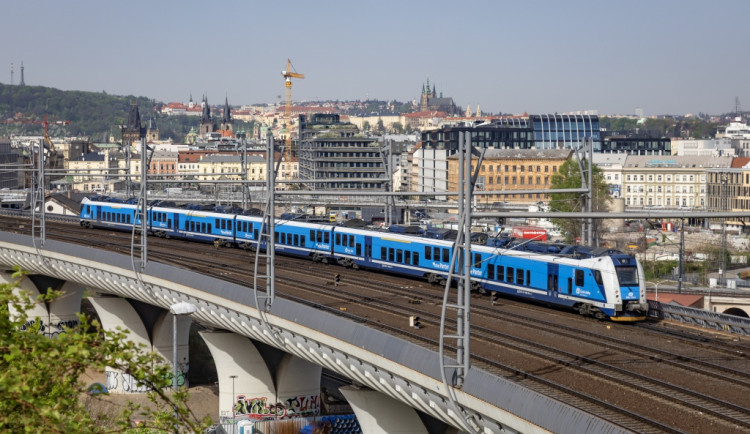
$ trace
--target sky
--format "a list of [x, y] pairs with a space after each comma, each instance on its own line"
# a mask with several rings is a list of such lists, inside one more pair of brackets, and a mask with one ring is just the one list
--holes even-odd
[[750, 54], [747, 27], [750, 16], [750, 0], [509, 1], [382, 0], [366, 2], [351, 1], [151, 0], [5, 0], [0, 8], [0, 83], [11, 84], [11, 63], [15, 85], [20, 81], [20, 65], [23, 61], [25, 83], [64, 89], [150, 97], [162, 102], [187, 102], [191, 94], [195, 102], [207, 95], [210, 104], [222, 104], [226, 96], [231, 105], [284, 102], [285, 90], [281, 72], [290, 58], [295, 71], [306, 76], [293, 82], [293, 100], [418, 100], [423, 84], [427, 81], [462, 109], [509, 114], [563, 113], [593, 109], [601, 115], [632, 114], [640, 107], [645, 115], [702, 113], [719, 114], [734, 111], [736, 98], [750, 111]]

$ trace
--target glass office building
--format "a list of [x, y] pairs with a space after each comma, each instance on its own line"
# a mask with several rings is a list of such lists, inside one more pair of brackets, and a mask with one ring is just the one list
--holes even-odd
[[541, 115], [530, 115], [529, 119], [533, 132], [534, 147], [538, 149], [574, 149], [583, 145], [589, 137], [593, 140], [594, 150], [598, 152], [601, 148], [601, 136], [598, 115], [543, 114]]

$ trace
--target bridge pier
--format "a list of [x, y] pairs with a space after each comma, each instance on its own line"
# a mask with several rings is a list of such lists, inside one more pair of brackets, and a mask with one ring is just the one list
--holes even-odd
[[[64, 333], [67, 328], [76, 327], [79, 323], [77, 315], [80, 311], [80, 307], [83, 294], [83, 286], [74, 282], [65, 281], [59, 289], [64, 295], [47, 304], [37, 303], [27, 312], [29, 320], [39, 318], [42, 326], [41, 330], [46, 336], [54, 338], [61, 333]], [[40, 289], [28, 275], [24, 275], [20, 279], [18, 286], [14, 291], [25, 290], [33, 300], [42, 293], [46, 293], [47, 288]], [[3, 271], [0, 275], [0, 283], [7, 284], [15, 281], [11, 272]], [[10, 306], [12, 316], [14, 314], [12, 306]]]
[[[151, 334], [149, 334], [147, 326], [142, 318], [150, 315], [140, 315], [137, 309], [125, 298], [117, 297], [102, 296], [89, 299], [96, 310], [103, 327], [107, 330], [114, 330], [118, 327], [129, 330], [128, 339], [137, 344], [143, 344], [148, 350], [152, 350], [161, 356], [169, 363], [173, 363], [172, 326], [172, 314], [160, 309], [151, 315], [156, 317], [151, 326]], [[177, 334], [178, 338], [177, 355], [178, 375], [176, 379], [178, 386], [188, 386], [187, 375], [189, 364], [189, 351], [188, 347], [191, 319], [183, 315], [177, 315]], [[139, 384], [129, 375], [113, 368], [107, 368], [105, 385], [111, 393], [144, 393], [148, 390]]]
[[409, 434], [429, 434], [427, 429], [414, 408], [374, 390], [352, 386], [345, 386], [340, 389], [355, 413], [363, 434], [396, 434], [400, 433]]
[[287, 418], [302, 416], [314, 416], [320, 414], [320, 382], [322, 367], [308, 362], [290, 354], [284, 354], [273, 366], [264, 358], [259, 349], [249, 338], [230, 332], [212, 332], [204, 331], [199, 333], [206, 343], [216, 364], [217, 373], [219, 380], [219, 408], [222, 415], [246, 419]]

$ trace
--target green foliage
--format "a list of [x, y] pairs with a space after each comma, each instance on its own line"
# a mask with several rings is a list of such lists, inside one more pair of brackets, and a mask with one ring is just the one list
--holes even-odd
[[687, 118], [676, 118], [670, 117], [652, 118], [648, 118], [640, 122], [639, 120], [630, 118], [613, 118], [604, 116], [599, 118], [601, 129], [608, 131], [626, 133], [630, 133], [637, 132], [657, 137], [673, 137], [694, 138], [698, 139], [714, 137], [719, 124], [706, 121], [702, 119], [693, 117]]
[[[577, 160], [571, 158], [561, 165], [557, 172], [551, 178], [550, 189], [582, 188], [581, 174]], [[592, 208], [594, 212], [604, 212], [608, 210], [611, 200], [608, 187], [598, 166], [593, 166], [593, 191]], [[583, 202], [581, 194], [575, 193], [551, 193], [549, 202], [550, 210], [554, 212], [578, 212], [585, 211], [582, 207]], [[571, 242], [581, 235], [581, 229], [582, 219], [552, 219], [552, 223], [560, 229], [565, 236], [567, 242]], [[601, 224], [601, 220], [595, 219], [594, 224], [598, 231]], [[584, 164], [584, 169], [587, 173], [588, 165]]]
[[[142, 118], [152, 112], [153, 101], [145, 97], [123, 96], [113, 96], [98, 92], [66, 91], [40, 86], [13, 86], [0, 84], [0, 119], [10, 119], [18, 114], [23, 120], [43, 121], [46, 113], [49, 121], [72, 121], [68, 126], [50, 125], [50, 136], [70, 135], [91, 136], [95, 140], [100, 140], [104, 135], [116, 131], [119, 135], [119, 125], [126, 123], [131, 102], [137, 102]], [[21, 134], [41, 135], [43, 130], [40, 124], [5, 125], [0, 123], [0, 135]]]
[[[0, 416], [0, 432], [27, 433], [46, 432], [67, 433], [138, 432], [170, 432], [175, 429], [181, 432], [199, 432], [207, 427], [210, 421], [198, 422], [186, 406], [187, 393], [184, 388], [175, 393], [170, 393], [171, 369], [164, 360], [127, 340], [127, 331], [104, 331], [98, 322], [79, 315], [80, 327], [71, 329], [53, 339], [39, 333], [41, 321], [37, 318], [28, 318], [26, 313], [34, 303], [49, 302], [62, 294], [51, 290], [37, 300], [31, 300], [26, 292], [18, 289], [16, 283], [0, 285]], [[120, 370], [132, 376], [149, 389], [148, 396], [151, 405], [143, 406], [131, 403], [117, 415], [90, 412], [92, 401], [105, 399], [102, 394], [89, 394], [80, 376], [88, 369], [103, 369], [108, 366]], [[132, 419], [144, 420], [143, 424], [133, 427]], [[17, 268], [13, 278], [19, 279], [22, 273]]]

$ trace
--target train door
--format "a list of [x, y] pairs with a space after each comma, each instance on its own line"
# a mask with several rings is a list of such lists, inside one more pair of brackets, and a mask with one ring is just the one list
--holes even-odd
[[557, 297], [559, 289], [559, 264], [553, 263], [547, 263], [547, 276], [548, 274], [547, 289], [548, 295], [555, 297]]
[[371, 262], [372, 258], [372, 236], [368, 235], [364, 236], [364, 249], [365, 261], [367, 262]]

